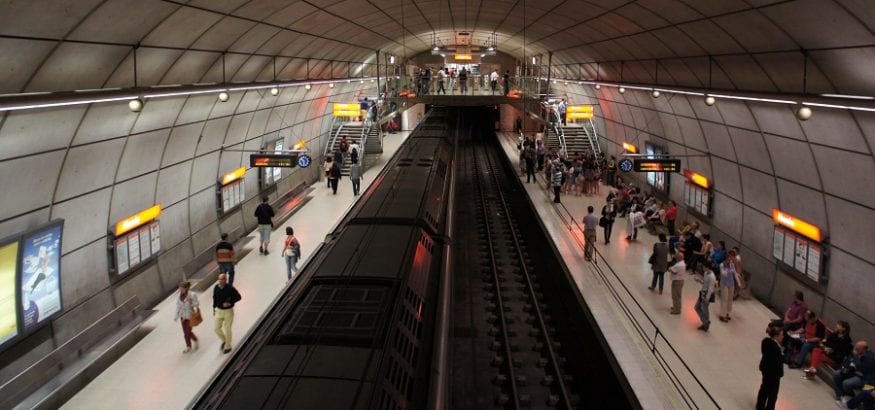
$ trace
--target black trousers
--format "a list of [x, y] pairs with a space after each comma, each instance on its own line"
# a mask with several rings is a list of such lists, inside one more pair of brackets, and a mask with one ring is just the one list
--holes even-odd
[[560, 199], [561, 185], [559, 186], [555, 186], [553, 187], [554, 193], [554, 198], [553, 202], [556, 203], [560, 203]]
[[611, 238], [612, 230], [612, 229], [614, 222], [608, 222], [604, 227], [604, 232], [605, 242], [609, 242]]
[[338, 186], [338, 181], [340, 181], [336, 178], [329, 178], [329, 183], [333, 192], [333, 194], [336, 194]]
[[774, 410], [778, 394], [780, 382], [780, 377], [768, 377], [764, 376], [757, 396], [756, 407], [757, 410]]

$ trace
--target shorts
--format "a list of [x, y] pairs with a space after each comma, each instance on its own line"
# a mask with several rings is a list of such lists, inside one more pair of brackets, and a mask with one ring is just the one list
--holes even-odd
[[272, 228], [272, 226], [270, 225], [265, 224], [261, 224], [259, 225], [258, 226], [258, 231], [260, 235], [260, 241], [263, 242], [267, 242], [270, 240], [270, 236]]

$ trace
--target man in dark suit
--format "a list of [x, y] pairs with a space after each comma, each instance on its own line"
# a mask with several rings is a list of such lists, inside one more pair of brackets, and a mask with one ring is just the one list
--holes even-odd
[[759, 369], [762, 374], [762, 382], [757, 396], [756, 407], [757, 410], [774, 410], [780, 385], [780, 379], [783, 375], [782, 346], [784, 332], [780, 324], [774, 324], [770, 324], [767, 330], [768, 337], [764, 338], [761, 343], [761, 347], [762, 357], [759, 365]]

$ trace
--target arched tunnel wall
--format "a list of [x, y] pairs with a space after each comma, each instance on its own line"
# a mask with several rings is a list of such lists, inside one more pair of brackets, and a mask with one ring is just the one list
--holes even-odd
[[[671, 94], [653, 98], [649, 91], [628, 89], [623, 95], [615, 87], [603, 87], [599, 90], [587, 85], [565, 84], [561, 82], [550, 85], [574, 104], [597, 104], [595, 119], [606, 153], [620, 157], [623, 142], [633, 143], [642, 152], [647, 141], [665, 147], [670, 154], [707, 154], [682, 159], [682, 165], [708, 177], [714, 184], [713, 217], [708, 220], [695, 218], [683, 205], [684, 175], [670, 174], [670, 198], [677, 202], [680, 210], [678, 220], [700, 220], [704, 232], [712, 233], [712, 241], [725, 240], [728, 247], [740, 245], [746, 271], [750, 273], [753, 294], [781, 315], [792, 300], [794, 289], [802, 290], [810, 307], [830, 324], [840, 319], [849, 321], [853, 338], [871, 340], [875, 333], [875, 304], [871, 303], [875, 283], [872, 276], [875, 266], [875, 242], [871, 239], [875, 228], [875, 163], [872, 149], [875, 145], [875, 114], [841, 110], [816, 110], [811, 119], [803, 122], [796, 118], [793, 106], [755, 102], [720, 100], [712, 107], [705, 105], [702, 97]], [[772, 208], [777, 208], [816, 225], [828, 234], [828, 255], [824, 272], [828, 275], [828, 283], [815, 285], [780, 267], [772, 255], [773, 233]], [[635, 178], [638, 186], [649, 189], [642, 175], [626, 174]]]
[[[130, 112], [125, 102], [5, 113], [0, 119], [0, 185], [4, 190], [0, 212], [0, 237], [12, 235], [59, 217], [65, 219], [61, 264], [63, 313], [46, 327], [0, 353], [0, 378], [6, 379], [60, 345], [135, 294], [147, 308], [172, 292], [185, 273], [184, 266], [217, 242], [220, 232], [247, 233], [256, 227], [252, 214], [260, 196], [257, 169], [249, 169], [245, 176], [245, 200], [242, 206], [221, 218], [217, 212], [216, 185], [219, 177], [249, 163], [249, 153], [230, 150], [256, 150], [281, 137], [286, 148], [303, 139], [312, 151], [314, 160], [318, 160], [332, 121], [330, 102], [355, 101], [359, 94], [376, 95], [375, 82], [314, 85], [310, 91], [301, 86], [283, 88], [273, 97], [267, 89], [231, 92], [228, 102], [219, 102], [215, 94], [147, 100], [141, 113]], [[161, 254], [154, 261], [127, 275], [123, 281], [112, 282], [108, 264], [107, 235], [112, 224], [154, 204], [161, 204]], [[283, 169], [282, 179], [269, 192], [273, 199], [304, 182], [311, 182], [319, 178], [318, 162], [309, 168]]]

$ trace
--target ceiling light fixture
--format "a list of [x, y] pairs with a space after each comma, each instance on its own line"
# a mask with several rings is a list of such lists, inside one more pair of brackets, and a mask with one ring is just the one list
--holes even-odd
[[798, 119], [802, 121], [807, 121], [812, 115], [812, 111], [809, 107], [805, 106], [800, 106], [802, 107], [799, 107], [796, 113]]
[[595, 87], [595, 89], [599, 90], [601, 87], [601, 85], [597, 83], [596, 83], [594, 87]]
[[875, 97], [869, 96], [854, 95], [836, 94], [824, 93], [826, 94], [820, 94], [821, 97], [830, 98], [842, 98], [847, 99], [868, 100], [875, 100]]
[[330, 83], [328, 84], [329, 88], [334, 88], [335, 84], [334, 86], [334, 83]]
[[710, 95], [706, 95], [704, 101], [707, 106], [713, 106], [716, 102], [716, 98]]
[[621, 94], [625, 93], [626, 90], [625, 87], [621, 86], [619, 87], [619, 91]]
[[310, 90], [312, 86], [309, 84], [307, 84], [304, 86], [305, 90]]
[[230, 96], [229, 95], [228, 93], [223, 91], [219, 93], [218, 98], [221, 102], [226, 102], [228, 101]]
[[270, 89], [270, 94], [274, 96], [277, 96], [279, 93], [279, 89], [275, 87], [274, 87]]
[[655, 89], [651, 92], [653, 98], [659, 98], [661, 94], [659, 90], [655, 90]]
[[140, 98], [137, 98], [130, 100], [128, 104], [129, 109], [134, 112], [139, 112], [142, 110], [143, 106], [143, 102]]

